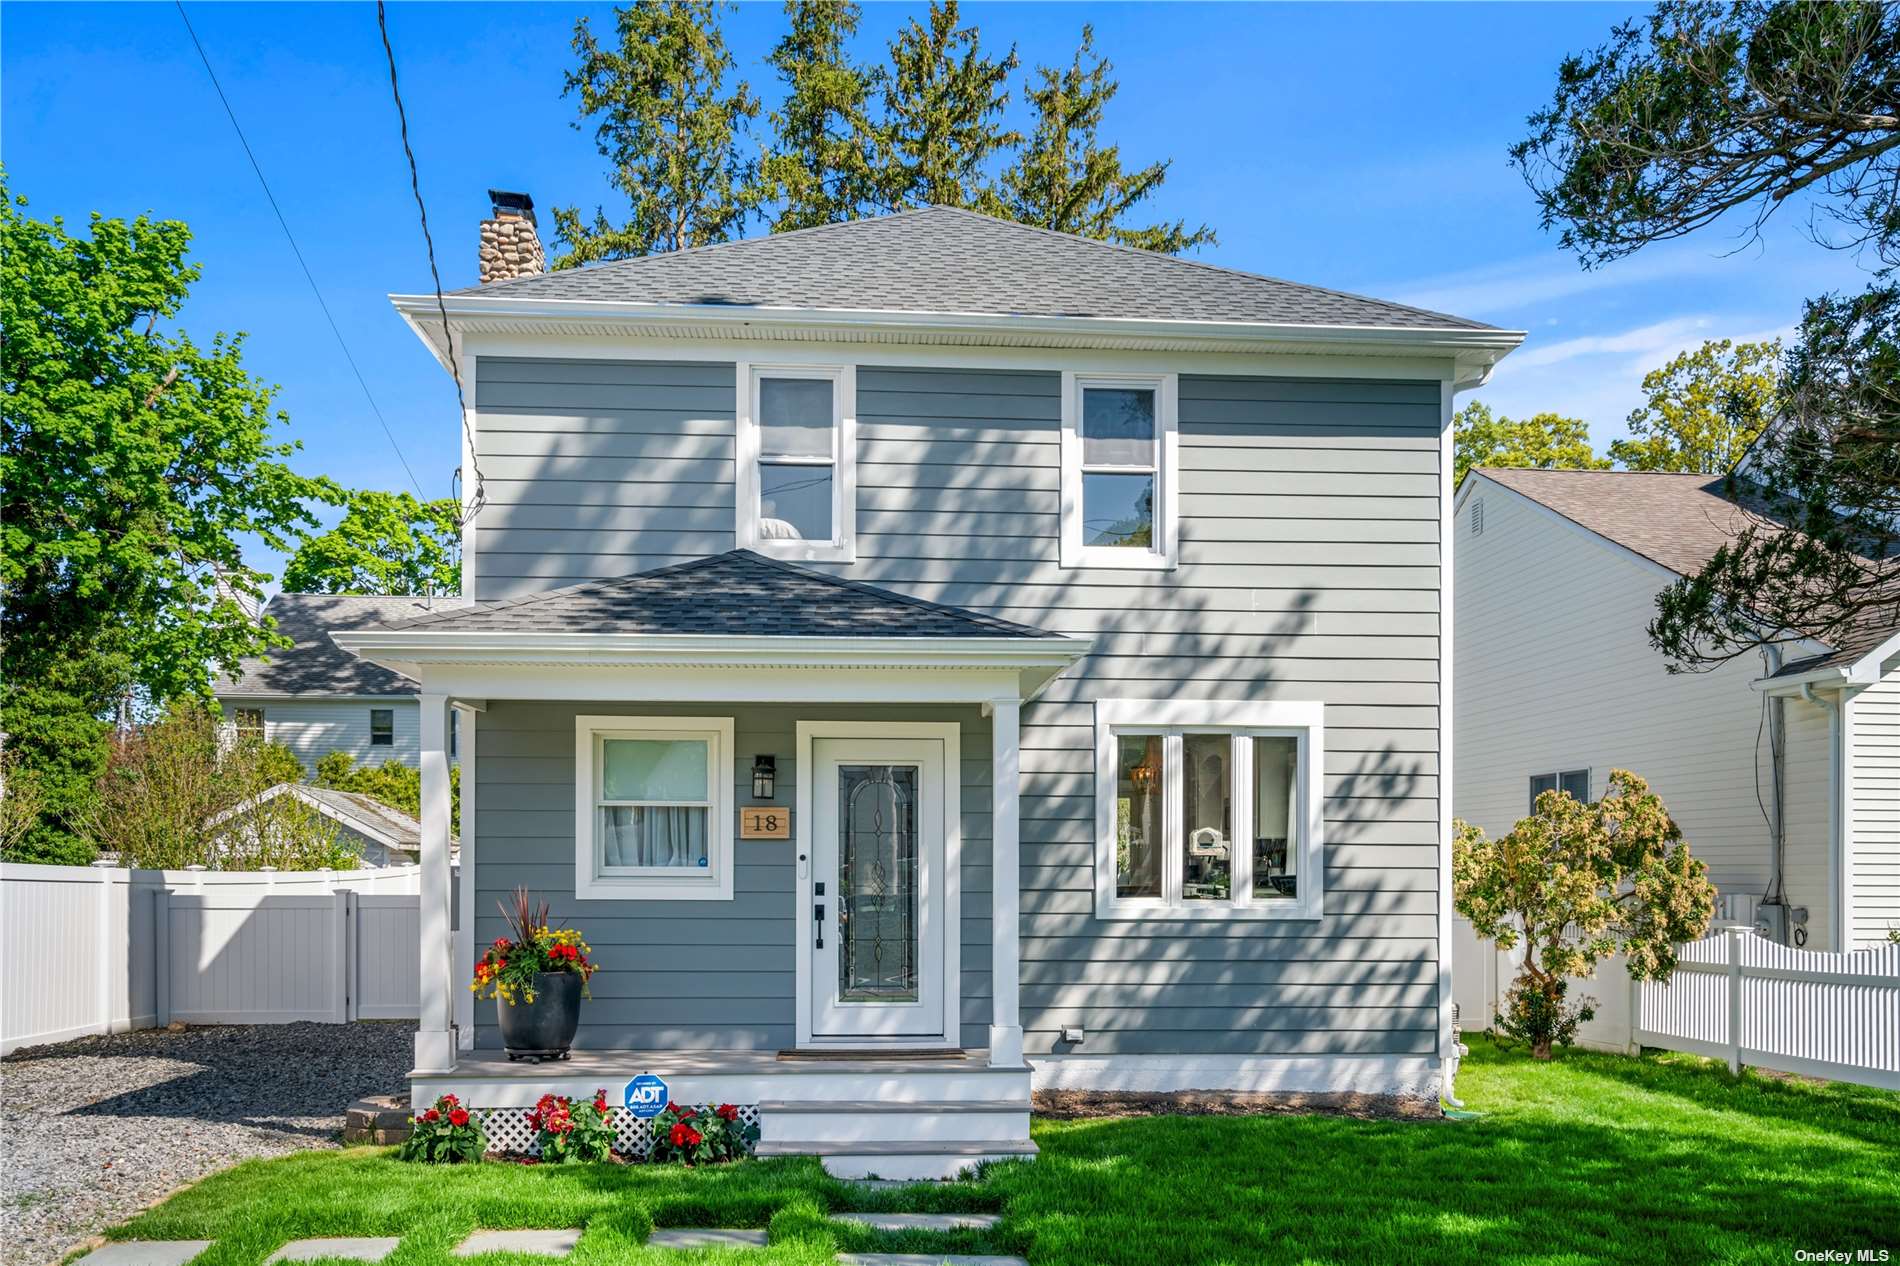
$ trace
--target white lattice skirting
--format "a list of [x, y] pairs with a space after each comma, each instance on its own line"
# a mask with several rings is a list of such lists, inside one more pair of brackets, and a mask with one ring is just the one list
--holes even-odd
[[[482, 1111], [490, 1150], [537, 1155], [539, 1150], [534, 1131], [528, 1124], [530, 1110], [500, 1108]], [[615, 1148], [621, 1155], [645, 1160], [649, 1155], [653, 1144], [652, 1121], [636, 1117], [623, 1107], [609, 1109], [609, 1118], [615, 1130]], [[762, 1118], [757, 1104], [739, 1105], [739, 1124], [758, 1127]], [[686, 1105], [705, 1115], [711, 1115], [715, 1105]]]

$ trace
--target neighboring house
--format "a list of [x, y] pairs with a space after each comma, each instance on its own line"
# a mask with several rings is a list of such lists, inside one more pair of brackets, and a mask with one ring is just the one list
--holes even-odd
[[379, 765], [391, 760], [414, 766], [418, 759], [417, 685], [413, 680], [344, 652], [329, 639], [331, 630], [406, 619], [429, 612], [429, 601], [415, 596], [279, 593], [262, 610], [294, 645], [242, 660], [238, 673], [213, 684], [226, 723], [237, 733], [258, 735], [291, 748], [311, 774], [324, 754], [345, 751], [360, 764]]
[[[480, 477], [487, 502], [464, 536], [465, 609], [333, 635], [347, 649], [420, 683], [425, 980], [412, 1093], [513, 1107], [657, 1073], [675, 1100], [758, 1106], [767, 1152], [820, 1152], [838, 1173], [942, 1174], [986, 1156], [1027, 1154], [1030, 1088], [1438, 1091], [1450, 1055], [1448, 811], [1438, 792], [1449, 720], [1441, 695], [1451, 402], [1522, 338], [1475, 322], [936, 208], [493, 284], [446, 296], [447, 337], [433, 296], [394, 301], [435, 356], [455, 359], [472, 407], [463, 469]], [[491, 1004], [461, 1008], [474, 948], [502, 932], [494, 907], [524, 883], [587, 936], [599, 964], [572, 1063], [535, 1068], [503, 1061]], [[450, 708], [463, 715], [463, 939], [451, 957], [444, 745]], [[526, 198], [506, 196], [488, 227], [533, 234]]]
[[1760, 923], [1777, 940], [1818, 950], [1852, 949], [1880, 942], [1900, 920], [1900, 626], [1869, 624], [1836, 646], [1802, 645], [1781, 654], [1748, 655], [1708, 672], [1672, 674], [1646, 635], [1658, 591], [1707, 562], [1742, 519], [1713, 476], [1660, 473], [1477, 469], [1468, 476], [1456, 500], [1455, 811], [1495, 835], [1526, 814], [1536, 792], [1558, 785], [1582, 798], [1601, 797], [1612, 767], [1642, 774], [1663, 799], [1724, 897], [1723, 914]]
[[[333, 824], [344, 841], [360, 855], [364, 866], [376, 868], [416, 864], [420, 853], [420, 823], [413, 817], [366, 795], [296, 783], [280, 783], [218, 816], [213, 825], [230, 820], [241, 826], [260, 805], [281, 796], [291, 796]], [[451, 854], [457, 851], [451, 839]]]

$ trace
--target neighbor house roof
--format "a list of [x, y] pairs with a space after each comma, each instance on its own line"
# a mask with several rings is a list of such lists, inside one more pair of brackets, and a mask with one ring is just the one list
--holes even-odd
[[964, 609], [914, 598], [860, 582], [844, 580], [745, 550], [733, 551], [611, 580], [591, 581], [507, 601], [479, 603], [384, 625], [392, 631], [437, 631], [461, 633], [529, 632], [768, 637], [1058, 638], [1062, 636]]
[[414, 596], [281, 593], [270, 600], [262, 613], [275, 619], [278, 632], [293, 640], [293, 646], [242, 659], [237, 675], [217, 680], [213, 692], [221, 698], [272, 697], [288, 695], [377, 696], [416, 694], [418, 687], [412, 679], [346, 653], [328, 636], [332, 629], [359, 628], [406, 620], [429, 611], [424, 599]]
[[[1483, 467], [1474, 472], [1565, 517], [1596, 534], [1683, 576], [1698, 571], [1753, 518], [1723, 491], [1724, 476], [1631, 471], [1532, 470]], [[1900, 608], [1869, 612], [1852, 626], [1827, 653], [1788, 662], [1775, 676], [1798, 676], [1824, 669], [1849, 667], [1900, 633]]]
[[963, 210], [933, 206], [877, 217], [497, 282], [453, 292], [458, 296], [779, 309], [1109, 318], [1418, 330], [1491, 330], [1484, 324], [1415, 307], [1272, 278], [1025, 225]]
[[[289, 795], [350, 830], [387, 848], [410, 852], [418, 852], [421, 845], [421, 826], [415, 817], [366, 795], [299, 783], [279, 783], [213, 818], [210, 825], [217, 826], [250, 811], [278, 796]], [[452, 848], [458, 843], [452, 835]]]

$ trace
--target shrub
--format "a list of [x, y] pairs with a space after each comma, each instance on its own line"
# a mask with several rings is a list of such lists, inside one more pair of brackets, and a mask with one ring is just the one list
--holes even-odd
[[745, 1158], [759, 1138], [758, 1127], [744, 1122], [736, 1105], [722, 1104], [710, 1109], [695, 1109], [669, 1103], [665, 1111], [654, 1119], [654, 1139], [652, 1158], [655, 1162], [675, 1162], [691, 1165], [731, 1161]]
[[529, 1116], [529, 1126], [534, 1130], [541, 1160], [551, 1163], [606, 1161], [612, 1159], [614, 1135], [605, 1088], [597, 1090], [595, 1098], [575, 1104], [567, 1097], [548, 1094], [542, 1096]]
[[1461, 820], [1453, 824], [1454, 906], [1471, 922], [1477, 935], [1507, 950], [1523, 940], [1525, 959], [1499, 1023], [1503, 1030], [1528, 1042], [1535, 1058], [1550, 1059], [1553, 1045], [1569, 1045], [1578, 1024], [1592, 1016], [1588, 1000], [1580, 1007], [1566, 1003], [1567, 977], [1590, 978], [1601, 959], [1621, 952], [1634, 980], [1667, 980], [1676, 965], [1676, 943], [1702, 938], [1713, 914], [1715, 893], [1702, 862], [1692, 857], [1678, 827], [1643, 779], [1627, 771], [1611, 770], [1609, 792], [1595, 804], [1582, 804], [1561, 790], [1539, 795], [1533, 813], [1496, 841]]
[[473, 1163], [481, 1161], [487, 1148], [482, 1117], [466, 1109], [453, 1094], [441, 1096], [433, 1106], [413, 1118], [411, 1135], [398, 1150], [398, 1159], [431, 1163]]
[[[314, 786], [364, 795], [414, 817], [420, 817], [420, 769], [392, 760], [378, 766], [358, 766], [348, 752], [334, 751], [319, 759], [312, 782]], [[459, 832], [459, 763], [450, 766], [451, 832]]]

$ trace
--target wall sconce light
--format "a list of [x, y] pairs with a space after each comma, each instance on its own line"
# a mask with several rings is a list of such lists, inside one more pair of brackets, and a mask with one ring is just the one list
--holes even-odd
[[755, 755], [752, 773], [753, 796], [757, 799], [773, 800], [775, 792], [775, 771], [776, 761], [774, 755]]
[[1150, 761], [1145, 759], [1129, 770], [1130, 781], [1136, 790], [1144, 795], [1151, 794], [1158, 788], [1160, 781], [1160, 769]]

